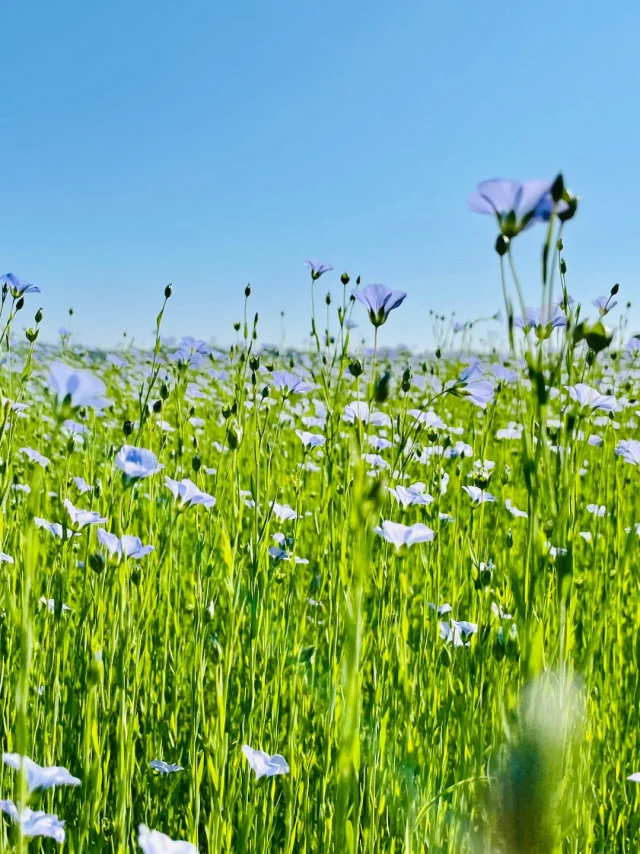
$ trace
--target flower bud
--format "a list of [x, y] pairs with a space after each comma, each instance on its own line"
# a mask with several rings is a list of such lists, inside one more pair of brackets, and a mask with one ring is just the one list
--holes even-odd
[[349, 276], [346, 272], [341, 275], [341, 281], [344, 286], [348, 285], [350, 278]]
[[133, 425], [131, 421], [126, 419], [123, 425], [123, 432], [125, 436], [125, 437], [129, 437], [133, 432]]
[[169, 284], [165, 287], [164, 293], [165, 299], [169, 299], [172, 295], [172, 286], [173, 285]]
[[27, 339], [30, 343], [34, 343], [37, 340], [39, 331], [37, 328], [28, 328], [25, 333]]
[[382, 403], [388, 399], [390, 392], [391, 372], [387, 370], [377, 381], [375, 387], [374, 394], [375, 402]]
[[509, 250], [509, 246], [510, 242], [508, 236], [501, 234], [497, 238], [495, 244], [495, 250], [500, 257], [504, 256]]
[[39, 308], [35, 316], [35, 322], [39, 324], [42, 321], [43, 317], [43, 309]]
[[104, 669], [103, 667], [102, 652], [98, 651], [94, 655], [87, 672], [87, 680], [89, 688], [95, 688], [102, 682]]
[[21, 310], [24, 306], [24, 297], [20, 297], [17, 301], [15, 305], [15, 310], [16, 312]]
[[234, 322], [233, 327], [236, 332], [238, 332], [239, 331], [241, 327], [241, 323], [239, 322]]
[[161, 399], [154, 401], [152, 408], [154, 413], [160, 413], [162, 409], [162, 405], [163, 403]]
[[550, 191], [554, 203], [557, 203], [562, 200], [565, 192], [565, 188], [563, 176], [560, 172], [554, 181]]
[[196, 453], [192, 459], [192, 468], [195, 474], [196, 473], [201, 469], [201, 460], [200, 455]]
[[364, 370], [363, 364], [359, 359], [355, 358], [350, 363], [348, 367], [349, 372], [353, 377], [357, 377], [361, 376]]
[[567, 210], [558, 213], [558, 218], [561, 222], [565, 222], [571, 219], [577, 211], [578, 203], [578, 199], [572, 192], [565, 188], [562, 199], [567, 205]]
[[258, 370], [260, 363], [260, 359], [259, 355], [252, 355], [249, 359], [249, 368], [254, 372]]
[[561, 258], [560, 263], [560, 274], [565, 275], [567, 271], [567, 265], [565, 260]]
[[611, 288], [610, 295], [614, 296], [618, 294], [619, 290], [619, 284], [617, 283]]
[[249, 284], [247, 284], [245, 288], [244, 293], [246, 298], [249, 298], [251, 294], [251, 285]]
[[236, 423], [232, 423], [229, 428], [227, 440], [230, 450], [236, 450], [239, 446], [241, 442], [242, 438], [242, 432], [240, 427]]
[[160, 387], [160, 398], [164, 401], [168, 400], [169, 394], [169, 390], [167, 384], [163, 382]]

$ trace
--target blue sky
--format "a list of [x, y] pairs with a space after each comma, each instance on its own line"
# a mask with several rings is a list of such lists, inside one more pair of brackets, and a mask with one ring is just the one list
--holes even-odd
[[[26, 323], [37, 300], [45, 307], [45, 338], [52, 339], [74, 306], [73, 332], [85, 343], [112, 345], [125, 329], [140, 342], [148, 342], [165, 283], [175, 284], [166, 325], [167, 334], [191, 334], [223, 343], [233, 340], [232, 323], [241, 316], [244, 285], [251, 281], [263, 341], [279, 341], [282, 308], [289, 342], [299, 344], [309, 328], [309, 294], [304, 259], [315, 256], [335, 265], [337, 273], [321, 280], [338, 295], [341, 270], [408, 291], [408, 299], [383, 330], [385, 341], [424, 346], [431, 341], [428, 310], [455, 311], [463, 320], [501, 307], [491, 220], [467, 212], [465, 198], [479, 180], [490, 177], [542, 178], [563, 170], [568, 184], [582, 197], [581, 209], [565, 237], [571, 293], [588, 300], [620, 282], [622, 300], [635, 298], [640, 268], [636, 203], [640, 196], [637, 38], [640, 6], [624, 0], [606, 8], [595, 2], [418, 2], [414, 0], [285, 0], [215, 3], [209, 1], [11, 2], [0, 13], [5, 42], [1, 95], [3, 111], [0, 267], [42, 287], [42, 297], [30, 298]], [[538, 298], [538, 230], [519, 237], [516, 254], [531, 303]]]

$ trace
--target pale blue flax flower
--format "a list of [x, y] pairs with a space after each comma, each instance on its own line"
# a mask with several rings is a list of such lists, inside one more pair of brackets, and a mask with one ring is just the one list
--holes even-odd
[[399, 290], [393, 290], [382, 284], [370, 284], [359, 290], [353, 290], [352, 295], [366, 307], [369, 315], [370, 322], [377, 328], [385, 323], [391, 311], [399, 307], [407, 296], [406, 292]]
[[241, 749], [251, 768], [255, 773], [256, 779], [263, 777], [270, 777], [289, 773], [290, 769], [288, 764], [282, 755], [278, 754], [270, 755], [261, 750], [254, 749], [245, 744]]

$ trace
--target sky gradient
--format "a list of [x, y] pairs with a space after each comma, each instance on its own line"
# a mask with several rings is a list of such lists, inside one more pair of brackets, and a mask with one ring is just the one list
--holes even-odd
[[[619, 282], [621, 303], [636, 297], [640, 270], [635, 206], [640, 195], [637, 37], [640, 7], [631, 3], [539, 2], [535, 4], [346, 0], [214, 3], [197, 0], [180, 4], [147, 0], [82, 3], [7, 2], [0, 14], [7, 50], [0, 87], [5, 125], [2, 143], [3, 202], [0, 217], [0, 267], [42, 287], [42, 297], [30, 297], [23, 319], [26, 326], [39, 303], [45, 307], [44, 338], [52, 341], [74, 306], [73, 332], [84, 344], [116, 345], [125, 329], [140, 343], [148, 343], [166, 282], [175, 286], [164, 329], [168, 335], [191, 334], [223, 344], [233, 340], [233, 321], [241, 318], [244, 285], [253, 285], [252, 311], [260, 311], [260, 340], [279, 342], [283, 309], [287, 343], [300, 345], [309, 330], [309, 292], [305, 258], [320, 258], [337, 268], [320, 282], [339, 296], [341, 270], [409, 292], [406, 302], [383, 330], [385, 342], [424, 347], [432, 343], [428, 310], [455, 311], [461, 321], [499, 309], [501, 302], [492, 220], [467, 212], [466, 197], [483, 178], [547, 178], [563, 170], [568, 185], [581, 197], [581, 210], [564, 235], [570, 292], [586, 302]], [[539, 295], [538, 258], [541, 230], [520, 236], [515, 250], [528, 298], [534, 305]], [[640, 326], [640, 313], [633, 308], [632, 325]]]

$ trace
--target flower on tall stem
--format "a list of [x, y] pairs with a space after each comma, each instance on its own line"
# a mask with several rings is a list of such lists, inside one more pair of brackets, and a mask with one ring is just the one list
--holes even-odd
[[115, 466], [123, 472], [123, 477], [126, 483], [131, 483], [157, 473], [164, 468], [164, 464], [159, 464], [156, 455], [150, 450], [128, 445], [123, 445], [115, 459]]
[[288, 764], [282, 755], [278, 754], [270, 755], [261, 750], [251, 748], [250, 746], [245, 744], [241, 749], [251, 768], [255, 773], [256, 780], [262, 777], [270, 777], [289, 773], [290, 769]]
[[481, 182], [474, 193], [468, 198], [468, 205], [473, 212], [496, 216], [502, 236], [511, 239], [537, 222], [548, 222], [553, 213], [566, 213], [569, 207], [566, 201], [554, 201], [554, 192], [560, 177], [553, 180], [534, 180], [521, 182], [510, 179], [492, 179]]
[[0, 285], [7, 285], [11, 292], [11, 294], [14, 299], [18, 299], [26, 294], [35, 293], [41, 293], [40, 288], [34, 285], [21, 281], [14, 273], [8, 273], [0, 276]]
[[320, 278], [325, 273], [333, 270], [333, 267], [318, 260], [307, 260], [304, 265], [310, 270], [311, 276], [314, 281]]
[[61, 362], [55, 362], [50, 368], [47, 383], [48, 387], [53, 393], [59, 406], [75, 409], [81, 407], [101, 410], [110, 405], [111, 401], [104, 397], [106, 390], [105, 384], [90, 371], [78, 369]]
[[172, 479], [167, 476], [165, 479], [165, 484], [171, 491], [175, 499], [179, 500], [179, 506], [181, 510], [198, 505], [203, 505], [209, 510], [216, 504], [216, 498], [202, 491], [188, 478], [177, 481]]
[[370, 321], [376, 329], [385, 323], [391, 312], [402, 304], [407, 295], [404, 291], [391, 289], [381, 284], [369, 284], [360, 290], [356, 289], [352, 290], [352, 296], [360, 302], [367, 308]]

